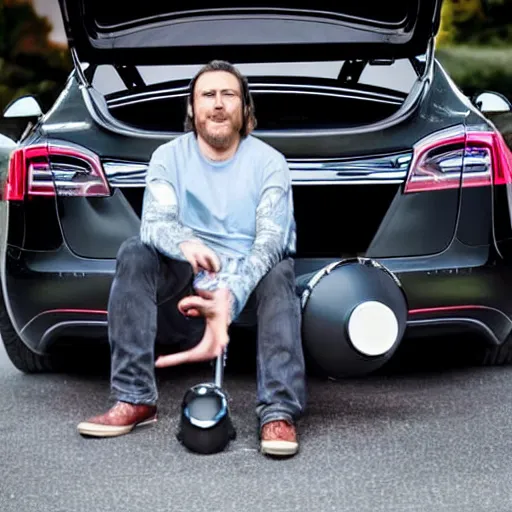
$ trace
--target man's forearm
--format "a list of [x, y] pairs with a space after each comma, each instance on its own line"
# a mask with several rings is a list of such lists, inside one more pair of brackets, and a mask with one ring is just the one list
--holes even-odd
[[192, 230], [186, 227], [179, 221], [177, 201], [172, 186], [158, 181], [147, 186], [144, 195], [144, 203], [140, 234], [142, 242], [154, 247], [160, 252], [168, 257], [183, 260], [184, 258], [179, 246], [183, 241], [197, 241]]
[[234, 296], [232, 308], [232, 315], [235, 319], [245, 306], [250, 295], [264, 276], [288, 253], [292, 253], [295, 249], [295, 228], [290, 199], [289, 190], [275, 187], [266, 191], [261, 200], [256, 213], [257, 234], [250, 253], [235, 269], [228, 273], [222, 273], [217, 276], [216, 286], [229, 288]]

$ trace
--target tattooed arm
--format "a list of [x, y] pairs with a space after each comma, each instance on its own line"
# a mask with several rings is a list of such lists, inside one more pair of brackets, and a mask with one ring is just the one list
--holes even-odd
[[243, 260], [234, 273], [225, 274], [220, 273], [219, 278], [220, 283], [230, 289], [234, 297], [232, 312], [232, 318], [235, 319], [243, 309], [250, 295], [261, 279], [278, 263], [286, 256], [292, 254], [295, 250], [295, 226], [291, 185], [288, 168], [286, 164], [271, 175], [260, 199], [256, 212], [256, 236], [250, 254]]
[[183, 241], [200, 241], [194, 237], [193, 231], [181, 223], [178, 216], [178, 201], [173, 187], [169, 182], [162, 180], [152, 180], [147, 184], [145, 192], [140, 234], [142, 243], [153, 246], [166, 257], [185, 260], [179, 246]]
[[[290, 178], [287, 164], [283, 157], [282, 163], [276, 166], [267, 177], [256, 212], [256, 234], [250, 254], [244, 259], [231, 262], [225, 259], [219, 273], [213, 277], [200, 271], [195, 280], [195, 287], [213, 291], [219, 287], [229, 288], [233, 296], [231, 312], [231, 318], [235, 319], [243, 309], [251, 293], [264, 275], [285, 256], [295, 251], [295, 228]], [[192, 230], [181, 223], [179, 219], [179, 206], [175, 190], [167, 176], [169, 169], [158, 160], [158, 149], [149, 166], [148, 172], [141, 226], [141, 240], [145, 243], [153, 246], [164, 255], [177, 259], [185, 259], [179, 245], [185, 241], [201, 243]]]
[[166, 152], [165, 146], [161, 146], [155, 150], [149, 163], [146, 179], [146, 188], [144, 194], [140, 233], [141, 241], [146, 244], [154, 247], [163, 254], [171, 258], [185, 260], [179, 246], [183, 241], [197, 241], [192, 230], [181, 223], [179, 219], [179, 206], [176, 191], [174, 187], [177, 181], [176, 171], [172, 165], [172, 161]]

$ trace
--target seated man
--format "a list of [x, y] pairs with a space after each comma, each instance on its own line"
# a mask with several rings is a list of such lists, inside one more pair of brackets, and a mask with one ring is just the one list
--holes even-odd
[[[101, 437], [115, 436], [130, 432], [135, 427], [156, 421], [157, 397], [154, 368], [215, 359], [227, 345], [229, 325], [243, 312], [255, 311], [257, 330], [257, 413], [260, 424], [261, 451], [266, 454], [293, 455], [299, 450], [295, 425], [305, 406], [305, 373], [300, 331], [300, 302], [295, 290], [295, 279], [292, 255], [295, 249], [295, 229], [290, 172], [283, 155], [250, 134], [256, 124], [253, 103], [246, 80], [233, 65], [222, 61], [213, 61], [201, 69], [191, 82], [185, 134], [157, 148], [152, 155], [147, 174], [140, 237], [129, 238], [120, 248], [108, 306], [111, 353], [111, 387], [117, 402], [109, 411], [78, 425], [80, 434]], [[174, 353], [155, 357], [155, 342], [174, 343]]]

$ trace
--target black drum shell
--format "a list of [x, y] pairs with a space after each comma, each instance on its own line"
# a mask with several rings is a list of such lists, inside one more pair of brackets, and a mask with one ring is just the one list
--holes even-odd
[[[306, 358], [315, 370], [332, 378], [348, 377], [368, 374], [378, 369], [390, 359], [400, 343], [405, 331], [408, 311], [406, 298], [396, 277], [380, 265], [370, 261], [350, 261], [337, 264], [323, 269], [321, 277], [303, 292], [302, 337]], [[395, 343], [386, 353], [376, 356], [369, 356], [358, 351], [352, 344], [349, 338], [347, 326], [350, 315], [356, 306], [367, 301], [378, 301], [389, 307], [395, 314], [398, 324], [398, 333]]]

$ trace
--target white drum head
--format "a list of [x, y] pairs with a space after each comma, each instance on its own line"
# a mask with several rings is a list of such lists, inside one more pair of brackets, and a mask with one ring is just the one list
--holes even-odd
[[355, 307], [350, 316], [347, 327], [350, 340], [353, 345], [360, 353], [370, 356], [379, 356], [384, 354], [390, 350], [396, 341], [399, 331], [399, 327], [397, 318], [391, 309], [383, 303], [375, 301], [366, 301]]

